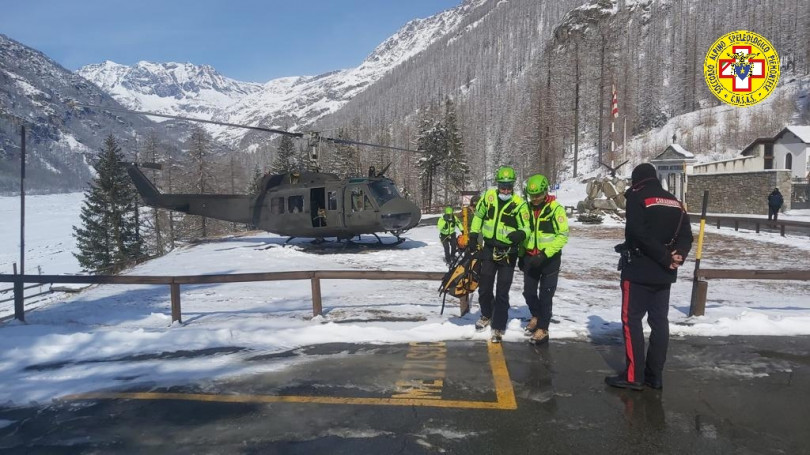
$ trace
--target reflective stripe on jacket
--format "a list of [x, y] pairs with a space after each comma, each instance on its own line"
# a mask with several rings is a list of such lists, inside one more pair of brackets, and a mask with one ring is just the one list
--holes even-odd
[[448, 222], [445, 218], [445, 215], [442, 215], [437, 222], [437, 226], [439, 230], [440, 235], [444, 236], [454, 234], [458, 228], [461, 224], [458, 218], [454, 215], [452, 217], [452, 221]]
[[494, 240], [503, 245], [513, 245], [507, 236], [511, 233], [520, 230], [529, 236], [529, 214], [527, 205], [521, 197], [513, 193], [510, 201], [500, 201], [497, 189], [489, 189], [477, 204], [475, 214], [470, 229], [471, 233], [481, 233], [484, 240]]
[[531, 252], [537, 249], [543, 251], [546, 257], [550, 257], [558, 253], [568, 241], [569, 233], [568, 221], [564, 207], [555, 200], [552, 200], [536, 210], [530, 203], [528, 207], [530, 215], [530, 232], [523, 244], [526, 251]]

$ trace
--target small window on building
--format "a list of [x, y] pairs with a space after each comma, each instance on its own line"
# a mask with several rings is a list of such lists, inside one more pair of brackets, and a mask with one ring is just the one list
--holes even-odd
[[337, 210], [337, 194], [335, 191], [332, 191], [328, 192], [328, 204], [327, 209], [330, 210]]
[[291, 213], [301, 213], [303, 210], [303, 196], [297, 195], [299, 196], [288, 196], [288, 211]]
[[785, 159], [785, 168], [788, 169], [792, 169], [792, 154], [788, 153], [787, 152]]
[[285, 204], [284, 203], [284, 197], [275, 197], [271, 199], [271, 210], [270, 210], [272, 214], [281, 214], [285, 213], [284, 208]]

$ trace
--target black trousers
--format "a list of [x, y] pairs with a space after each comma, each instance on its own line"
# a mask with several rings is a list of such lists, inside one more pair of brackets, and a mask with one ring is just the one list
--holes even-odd
[[[667, 354], [669, 334], [668, 312], [671, 284], [643, 284], [623, 280], [621, 284], [622, 294], [622, 333], [624, 341], [626, 358], [626, 379], [630, 382], [641, 382], [646, 381], [659, 384], [662, 380], [663, 369]], [[651, 329], [649, 344], [645, 359], [644, 348], [644, 336], [642, 322], [645, 312]]]
[[509, 256], [508, 261], [494, 262], [491, 248], [484, 248], [481, 252], [481, 267], [479, 281], [479, 300], [482, 316], [486, 317], [491, 319], [491, 329], [505, 330], [508, 317], [509, 303], [509, 293], [513, 279], [517, 256]]
[[523, 295], [532, 316], [538, 318], [538, 328], [548, 330], [552, 314], [552, 303], [558, 281], [559, 272], [561, 265], [561, 254], [556, 254], [550, 258], [548, 258], [538, 267], [524, 270], [524, 284]]
[[443, 246], [444, 250], [445, 261], [449, 262], [456, 253], [456, 249], [457, 243], [455, 234], [450, 234], [448, 235], [440, 235], [440, 240]]
[[769, 220], [773, 219], [775, 221], [778, 219], [779, 207], [769, 206], [769, 210], [768, 219]]

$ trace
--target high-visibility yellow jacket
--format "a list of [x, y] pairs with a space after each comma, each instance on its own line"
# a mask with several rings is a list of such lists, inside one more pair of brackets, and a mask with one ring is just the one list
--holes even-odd
[[505, 202], [498, 200], [498, 189], [489, 189], [479, 201], [475, 213], [470, 230], [472, 234], [481, 233], [485, 242], [489, 240], [496, 245], [503, 245], [508, 246], [513, 244], [508, 235], [513, 232], [520, 230], [529, 236], [529, 214], [526, 202], [519, 196], [513, 193], [511, 199]]
[[453, 215], [451, 221], [447, 221], [445, 218], [446, 215], [442, 215], [437, 223], [437, 226], [439, 230], [440, 236], [445, 236], [453, 234], [461, 227], [461, 223], [457, 216]]
[[555, 200], [547, 201], [537, 208], [528, 203], [528, 208], [530, 215], [530, 232], [523, 243], [523, 247], [528, 254], [536, 254], [538, 250], [542, 250], [547, 258], [559, 253], [568, 240], [569, 234], [568, 220], [565, 212], [565, 208]]

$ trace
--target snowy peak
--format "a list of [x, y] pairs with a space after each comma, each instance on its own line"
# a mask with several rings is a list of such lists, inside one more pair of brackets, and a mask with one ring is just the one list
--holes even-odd
[[209, 65], [196, 65], [189, 63], [155, 63], [142, 61], [133, 66], [120, 65], [110, 60], [103, 63], [88, 65], [78, 70], [78, 74], [92, 81], [119, 101], [131, 108], [151, 110], [162, 113], [181, 115], [193, 112], [214, 114], [247, 95], [261, 90], [261, 84], [237, 81], [223, 76]]
[[[140, 62], [132, 67], [108, 61], [83, 67], [77, 73], [95, 83], [121, 103], [132, 109], [253, 125], [262, 125], [295, 130], [339, 109], [346, 103], [397, 66], [403, 63], [455, 29], [467, 13], [486, 0], [473, 0], [428, 18], [412, 20], [381, 44], [356, 68], [337, 70], [314, 76], [287, 77], [271, 80], [264, 84], [240, 82], [224, 77], [207, 65], [198, 66], [190, 63], [164, 63]], [[206, 126], [208, 130], [218, 139], [233, 145], [239, 144], [247, 136], [255, 136], [244, 130]], [[243, 146], [257, 143], [269, 138], [265, 134], [248, 140]]]

